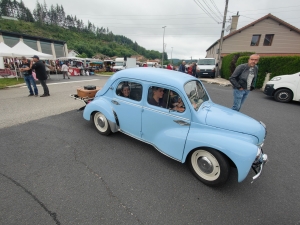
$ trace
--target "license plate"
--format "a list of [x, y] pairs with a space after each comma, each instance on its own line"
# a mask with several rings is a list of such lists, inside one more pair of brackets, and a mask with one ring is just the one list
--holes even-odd
[[209, 74], [207, 73], [202, 73], [205, 74]]

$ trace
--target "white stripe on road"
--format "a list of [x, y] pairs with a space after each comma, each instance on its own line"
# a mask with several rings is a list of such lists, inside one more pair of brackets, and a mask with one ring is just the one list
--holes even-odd
[[[72, 83], [85, 82], [90, 81], [101, 80], [99, 79], [89, 79], [91, 80], [87, 80], [73, 81], [66, 82], [52, 83], [47, 83], [47, 87], [48, 86], [59, 84], [67, 84]], [[23, 85], [21, 88], [25, 88], [26, 87], [27, 89], [26, 83], [24, 87]], [[42, 85], [39, 84], [36, 86], [40, 87]]]

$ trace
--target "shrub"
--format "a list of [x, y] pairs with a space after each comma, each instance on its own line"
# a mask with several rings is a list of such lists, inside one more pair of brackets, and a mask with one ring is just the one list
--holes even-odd
[[255, 53], [253, 52], [237, 52], [228, 55], [224, 57], [223, 56], [222, 63], [221, 72], [221, 76], [226, 79], [230, 79], [229, 78], [235, 69], [236, 67], [236, 63], [239, 58], [240, 57], [245, 56], [249, 56]]
[[[273, 57], [261, 57], [257, 66], [258, 66], [258, 78], [256, 82], [256, 88], [261, 88], [265, 79], [266, 73], [271, 73], [270, 79], [276, 76], [290, 74], [292, 74], [300, 71], [300, 56], [275, 56]], [[240, 57], [236, 63], [236, 66], [248, 62], [249, 56], [243, 56], [245, 57]]]

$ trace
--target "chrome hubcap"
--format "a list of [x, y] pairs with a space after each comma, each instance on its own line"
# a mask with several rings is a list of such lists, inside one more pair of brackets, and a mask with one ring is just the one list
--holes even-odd
[[203, 156], [204, 157], [199, 157], [198, 160], [197, 165], [198, 163], [198, 165], [201, 170], [202, 171], [207, 174], [208, 174], [212, 173], [214, 168], [213, 169], [213, 165], [212, 163], [207, 157]]
[[99, 117], [97, 123], [98, 121], [98, 124], [102, 129], [105, 125], [105, 123], [103, 118], [101, 117]]

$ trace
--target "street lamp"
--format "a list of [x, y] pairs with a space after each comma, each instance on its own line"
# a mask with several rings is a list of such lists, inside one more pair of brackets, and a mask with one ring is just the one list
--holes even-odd
[[162, 64], [161, 65], [163, 69], [163, 67], [164, 53], [165, 45], [164, 44], [164, 40], [165, 30], [166, 26], [162, 27], [164, 29], [163, 36], [163, 47], [162, 60]]
[[171, 53], [171, 62], [173, 65], [172, 51], [173, 53], [173, 47], [170, 48], [172, 48]]

